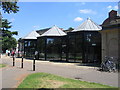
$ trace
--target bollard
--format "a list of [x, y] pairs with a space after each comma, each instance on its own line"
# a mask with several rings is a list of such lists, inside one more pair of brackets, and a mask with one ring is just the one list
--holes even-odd
[[33, 71], [35, 71], [35, 59], [34, 57], [33, 64]]
[[23, 68], [23, 56], [22, 59], [21, 68]]
[[13, 55], [13, 66], [15, 66], [15, 57]]

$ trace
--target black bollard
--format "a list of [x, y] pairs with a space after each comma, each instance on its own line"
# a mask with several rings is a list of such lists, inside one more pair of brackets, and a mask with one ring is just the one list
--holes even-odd
[[22, 59], [21, 68], [23, 68], [23, 56]]
[[13, 66], [15, 66], [15, 57], [13, 55]]
[[33, 64], [33, 71], [35, 71], [35, 59], [34, 57]]

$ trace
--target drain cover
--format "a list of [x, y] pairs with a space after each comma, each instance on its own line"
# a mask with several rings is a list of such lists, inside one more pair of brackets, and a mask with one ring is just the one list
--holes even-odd
[[82, 79], [83, 78], [77, 77], [74, 78], [80, 80], [78, 79]]

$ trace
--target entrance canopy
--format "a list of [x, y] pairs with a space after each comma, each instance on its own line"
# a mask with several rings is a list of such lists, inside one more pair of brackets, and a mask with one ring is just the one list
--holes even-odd
[[100, 26], [94, 22], [89, 18], [79, 26], [74, 30], [71, 32], [82, 31], [97, 31], [102, 29], [101, 26]]
[[59, 28], [55, 25], [47, 31], [40, 36], [63, 36], [67, 34]]

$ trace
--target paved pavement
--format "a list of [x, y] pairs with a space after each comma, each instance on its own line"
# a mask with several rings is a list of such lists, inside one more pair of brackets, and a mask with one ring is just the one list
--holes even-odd
[[0, 77], [3, 77], [1, 78], [0, 79], [1, 82], [2, 80], [2, 85], [0, 85], [0, 89], [1, 87], [4, 88], [16, 88], [28, 74], [39, 72], [44, 72], [53, 74], [69, 78], [74, 78], [72, 79], [79, 78], [81, 80], [86, 81], [99, 83], [112, 86], [118, 87], [118, 73], [113, 73], [103, 72], [97, 71], [97, 68], [85, 66], [78, 66], [73, 63], [58, 63], [46, 61], [36, 61], [36, 69], [34, 72], [32, 67], [33, 63], [33, 60], [24, 59], [24, 67], [22, 70], [21, 65], [21, 58], [17, 58], [14, 60], [16, 61], [15, 64], [14, 68], [12, 65], [13, 64], [12, 62], [12, 58], [3, 56], [3, 57], [0, 61], [0, 63], [7, 64], [8, 66], [2, 69], [0, 69], [0, 74], [1, 72]]

